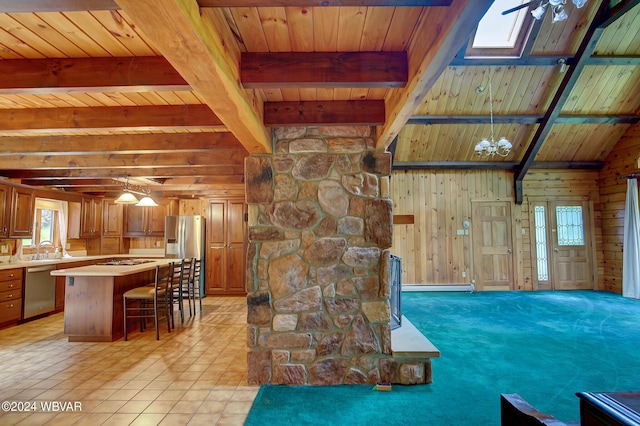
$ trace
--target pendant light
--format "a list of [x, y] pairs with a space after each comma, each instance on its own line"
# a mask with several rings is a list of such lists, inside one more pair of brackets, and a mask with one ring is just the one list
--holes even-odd
[[[135, 188], [130, 185], [127, 177], [123, 186], [123, 193], [113, 202], [119, 204], [129, 204], [134, 205], [140, 207], [155, 207], [159, 205], [151, 198], [149, 188]], [[139, 201], [134, 194], [142, 195], [144, 197]]]
[[[492, 82], [491, 69], [489, 66], [488, 71], [489, 82], [488, 80], [490, 116], [491, 132], [491, 139], [484, 138], [476, 144], [475, 149], [476, 154], [482, 158], [493, 157], [497, 155], [502, 157], [506, 157], [510, 153], [512, 146], [511, 142], [504, 137], [501, 137], [499, 141], [495, 142], [494, 137], [493, 107], [492, 100]], [[476, 90], [480, 93], [482, 90], [479, 88]]]

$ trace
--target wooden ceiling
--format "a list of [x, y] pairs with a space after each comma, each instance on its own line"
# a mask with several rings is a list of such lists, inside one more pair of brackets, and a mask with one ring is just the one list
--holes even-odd
[[[568, 4], [569, 20], [553, 24], [548, 16], [534, 27], [520, 59], [465, 59], [466, 42], [492, 0], [334, 0], [4, 0], [0, 8], [0, 175], [18, 182], [93, 194], [115, 195], [122, 184], [112, 180], [124, 177], [149, 185], [157, 196], [199, 197], [243, 183], [243, 159], [250, 153], [271, 152], [271, 128], [277, 126], [356, 124], [377, 126], [378, 146], [393, 151], [395, 168], [508, 168], [516, 171], [516, 185], [530, 167], [598, 167], [627, 128], [638, 121], [640, 110], [640, 1], [590, 1], [580, 10]], [[508, 137], [515, 145], [509, 157], [478, 161], [472, 149], [477, 141], [490, 135], [488, 94], [475, 89], [487, 86], [489, 71], [492, 75], [495, 134]], [[569, 65], [561, 70], [559, 59]]]

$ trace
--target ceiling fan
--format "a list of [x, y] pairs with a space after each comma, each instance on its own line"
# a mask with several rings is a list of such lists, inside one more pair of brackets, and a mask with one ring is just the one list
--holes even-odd
[[[531, 11], [532, 16], [537, 20], [541, 20], [548, 6], [550, 6], [553, 14], [553, 22], [559, 22], [567, 19], [568, 17], [565, 8], [566, 0], [533, 0], [504, 11], [500, 14], [505, 15], [533, 5], [539, 5]], [[572, 0], [572, 2], [578, 9], [584, 6], [587, 0]]]

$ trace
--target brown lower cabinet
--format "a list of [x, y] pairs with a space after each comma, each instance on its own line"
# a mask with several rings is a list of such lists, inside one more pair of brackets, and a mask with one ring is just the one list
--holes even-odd
[[[55, 306], [55, 311], [60, 311], [64, 310], [65, 296], [65, 277], [57, 276], [56, 279]], [[67, 269], [85, 266], [92, 265], [97, 261], [89, 260], [87, 261], [82, 261], [67, 263], [58, 264], [56, 269]]]
[[207, 232], [206, 275], [206, 281], [205, 291], [207, 295], [246, 295], [245, 275], [246, 271], [245, 265], [246, 249], [245, 239], [246, 233], [246, 215], [247, 209], [243, 199], [233, 199], [210, 200], [207, 209], [207, 219], [206, 226]]
[[10, 269], [0, 270], [0, 324], [19, 321], [21, 318], [22, 294], [23, 268]]

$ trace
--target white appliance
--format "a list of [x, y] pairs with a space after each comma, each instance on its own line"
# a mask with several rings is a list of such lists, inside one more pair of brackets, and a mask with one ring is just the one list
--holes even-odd
[[179, 259], [196, 258], [200, 258], [204, 263], [205, 247], [205, 220], [203, 216], [165, 216], [165, 258]]

